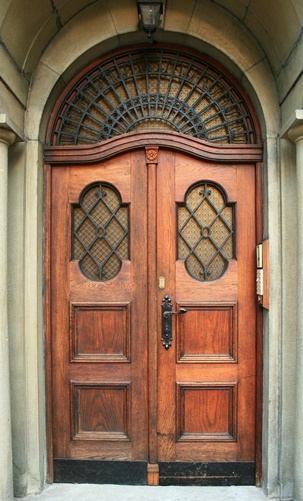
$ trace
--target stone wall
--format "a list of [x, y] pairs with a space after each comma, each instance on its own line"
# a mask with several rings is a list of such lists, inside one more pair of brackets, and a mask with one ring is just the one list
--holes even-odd
[[[1, 46], [0, 112], [10, 118], [9, 126], [20, 141], [10, 147], [8, 178], [8, 316], [10, 351], [10, 375], [15, 489], [16, 495], [39, 491], [46, 480], [45, 398], [44, 381], [43, 312], [43, 144], [48, 118], [57, 97], [71, 77], [89, 61], [113, 49], [129, 44], [146, 42], [146, 36], [138, 30], [138, 17], [131, 0], [113, 0], [82, 3], [88, 7], [78, 12], [80, 3], [75, 0], [72, 6], [56, 13], [45, 3], [39, 15], [44, 17], [44, 32], [35, 17], [37, 35], [34, 40], [29, 40], [30, 21], [26, 14], [27, 26], [21, 15], [23, 10], [16, 0], [12, 9], [8, 9], [0, 33], [5, 44]], [[285, 131], [295, 109], [302, 108], [303, 77], [299, 74], [303, 48], [298, 27], [302, 20], [299, 15], [290, 19], [292, 28], [287, 31], [282, 21], [288, 14], [275, 8], [270, 11], [272, 28], [265, 32], [256, 21], [260, 15], [258, 2], [241, 2], [227, 2], [167, 0], [164, 22], [155, 37], [159, 41], [187, 45], [214, 57], [240, 81], [252, 100], [260, 121], [264, 143], [264, 236], [270, 239], [270, 310], [264, 314], [264, 417], [263, 440], [263, 487], [270, 497], [292, 498], [294, 475], [293, 463], [296, 386], [296, 324], [297, 298], [296, 279], [298, 266], [297, 243], [296, 164], [295, 147], [286, 139], [279, 140], [279, 130]], [[281, 39], [276, 39], [275, 29], [282, 30]], [[303, 2], [298, 2], [301, 6], [298, 12], [303, 14]], [[28, 44], [26, 51], [22, 44]], [[16, 39], [16, 29], [20, 36]]]

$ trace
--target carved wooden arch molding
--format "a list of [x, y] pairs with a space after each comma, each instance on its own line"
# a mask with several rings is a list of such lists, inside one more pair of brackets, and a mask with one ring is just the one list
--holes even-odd
[[251, 104], [245, 93], [231, 75], [211, 59], [195, 51], [181, 47], [158, 44], [155, 46], [139, 46], [117, 51], [95, 61], [82, 70], [68, 85], [59, 98], [50, 119], [46, 138], [47, 150], [51, 147], [95, 146], [118, 136], [131, 136], [138, 132], [147, 132], [146, 138], [156, 131], [181, 138], [190, 137], [209, 144], [249, 148], [254, 145], [260, 145], [259, 126]]
[[212, 161], [220, 163], [232, 162], [236, 163], [251, 162], [253, 163], [262, 161], [262, 145], [216, 145], [190, 137], [166, 132], [139, 132], [127, 135], [119, 136], [91, 146], [45, 146], [44, 151], [45, 164], [53, 164], [57, 163], [64, 164], [88, 164], [107, 159], [124, 152], [150, 146], [154, 147], [175, 149], [198, 158]]

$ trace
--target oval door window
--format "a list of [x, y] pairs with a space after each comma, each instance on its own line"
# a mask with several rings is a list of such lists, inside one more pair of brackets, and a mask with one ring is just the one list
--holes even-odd
[[185, 260], [185, 265], [188, 272], [193, 278], [202, 281], [209, 281], [217, 279], [223, 275], [226, 270], [228, 265], [228, 261], [234, 257], [234, 209], [233, 204], [228, 204], [226, 193], [220, 186], [210, 182], [201, 181], [189, 188], [186, 194], [184, 203], [178, 205], [178, 259]]
[[79, 266], [83, 274], [88, 278], [95, 281], [106, 281], [115, 277], [121, 269], [122, 261], [129, 258], [128, 226], [128, 206], [122, 203], [120, 194], [117, 189], [107, 183], [97, 182], [86, 187], [82, 192], [79, 199], [79, 204], [73, 206], [73, 229], [72, 258], [79, 261]]

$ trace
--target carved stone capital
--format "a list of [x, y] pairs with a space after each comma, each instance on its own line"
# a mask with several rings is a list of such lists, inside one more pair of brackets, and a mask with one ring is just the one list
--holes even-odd
[[4, 127], [0, 127], [0, 141], [8, 146], [9, 146], [15, 142], [16, 138], [16, 137], [15, 133], [10, 130], [9, 129]]
[[149, 164], [157, 164], [158, 162], [158, 155], [159, 147], [151, 146], [147, 146], [149, 147], [145, 147], [146, 155], [146, 163]]
[[303, 123], [301, 123], [290, 128], [288, 132], [288, 136], [290, 140], [291, 141], [295, 143], [299, 142], [299, 141], [303, 140]]

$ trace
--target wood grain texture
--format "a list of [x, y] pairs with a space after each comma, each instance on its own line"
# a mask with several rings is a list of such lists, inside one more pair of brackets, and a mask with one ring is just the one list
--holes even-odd
[[101, 160], [106, 160], [113, 157], [122, 152], [143, 148], [147, 145], [156, 145], [161, 148], [166, 149], [178, 149], [186, 154], [194, 156], [198, 159], [209, 160], [224, 164], [228, 161], [241, 164], [245, 161], [254, 163], [262, 160], [262, 146], [256, 145], [223, 145], [206, 142], [186, 135], [167, 132], [150, 132], [143, 131], [115, 137], [94, 145], [78, 147], [79, 146], [45, 146], [44, 151], [45, 161], [52, 164], [87, 164], [94, 163]]
[[182, 317], [178, 317], [177, 324], [178, 363], [210, 363], [235, 362], [237, 359], [237, 337], [238, 333], [237, 318], [237, 303], [196, 303], [183, 302], [182, 304], [178, 304], [178, 308], [184, 307], [188, 313]]
[[75, 381], [71, 381], [71, 386], [72, 424], [71, 424], [73, 440], [83, 440], [87, 439], [94, 440], [125, 440], [129, 441], [130, 417], [130, 383], [115, 383]]
[[45, 181], [44, 186], [44, 323], [45, 341], [45, 372], [46, 394], [46, 424], [47, 446], [47, 459], [48, 463], [47, 476], [47, 482], [53, 483], [53, 434], [52, 427], [53, 405], [52, 370], [52, 330], [51, 313], [52, 309], [51, 296], [51, 288], [52, 284], [51, 279], [51, 189], [52, 185], [51, 180], [51, 166], [45, 163], [44, 170], [44, 177]]
[[[158, 243], [158, 259], [164, 269], [172, 269], [170, 284], [173, 302], [178, 306], [189, 306], [188, 314], [180, 316], [174, 324], [172, 349], [162, 355], [163, 374], [161, 368], [159, 374], [164, 384], [159, 384], [159, 402], [168, 401], [167, 407], [159, 403], [159, 461], [208, 461], [235, 460], [255, 461], [256, 345], [255, 267], [256, 224], [255, 215], [255, 168], [251, 165], [223, 165], [200, 161], [186, 156], [182, 153], [174, 153], [175, 170], [171, 167], [169, 185], [165, 183], [165, 175], [162, 176], [158, 188], [161, 201], [161, 213], [165, 215], [158, 223], [158, 234], [167, 234], [167, 224], [172, 229], [164, 250]], [[176, 204], [183, 202], [186, 191], [195, 183], [205, 181], [211, 182], [225, 189], [228, 201], [236, 204], [235, 215], [235, 258], [230, 261], [224, 274], [217, 280], [204, 282], [196, 280], [189, 276], [182, 260], [177, 260], [174, 270], [170, 263], [175, 259], [174, 243], [177, 239], [174, 217]], [[180, 363], [175, 339], [180, 339], [179, 350], [180, 358], [185, 355], [186, 363]], [[209, 385], [207, 390], [193, 389], [191, 385]], [[228, 302], [234, 305], [234, 312], [225, 308]], [[167, 199], [167, 192], [171, 193], [175, 203]], [[208, 310], [202, 306], [207, 303], [213, 307]], [[183, 388], [181, 393], [175, 390], [176, 385]], [[226, 354], [220, 360], [219, 353]], [[165, 265], [163, 256], [168, 256]], [[178, 435], [183, 438], [176, 441]]]
[[[157, 287], [156, 248], [156, 241], [157, 215], [156, 211], [157, 197], [157, 169], [159, 148], [157, 146], [152, 148], [146, 147], [145, 149], [147, 172], [147, 219], [148, 223], [147, 228], [147, 246], [148, 250], [147, 255], [147, 298], [148, 346], [148, 400], [149, 404], [148, 413], [148, 432], [149, 436], [148, 445], [148, 458], [149, 464], [156, 465], [158, 456], [157, 445], [157, 410], [158, 406], [157, 393], [157, 376], [158, 368], [157, 347], [158, 327], [157, 329], [158, 311], [157, 296], [155, 292]], [[147, 471], [148, 485], [156, 485], [157, 477], [155, 474]]]
[[155, 486], [159, 485], [159, 465], [157, 464], [152, 464], [148, 463], [147, 466], [147, 484], [150, 486]]
[[[262, 309], [258, 306], [256, 306], [256, 348], [257, 358], [256, 381], [256, 399], [257, 403], [256, 408], [256, 484], [261, 487], [262, 477], [262, 431], [263, 413], [262, 411], [263, 393], [263, 318]], [[267, 236], [263, 234], [263, 198], [262, 194], [263, 176], [263, 167], [261, 162], [256, 163], [256, 206], [255, 210], [256, 216], [256, 234], [257, 244], [261, 242]]]
[[177, 388], [177, 418], [178, 428], [177, 435], [179, 441], [236, 441], [237, 407], [237, 384], [229, 382], [225, 384], [215, 383], [210, 384], [194, 383], [188, 384], [178, 383]]
[[157, 275], [166, 277], [166, 289], [157, 289], [158, 315], [158, 420], [157, 426], [158, 442], [158, 459], [173, 460], [176, 454], [175, 449], [175, 422], [176, 402], [174, 368], [176, 357], [176, 341], [174, 329], [176, 318], [172, 318], [173, 332], [172, 346], [167, 350], [162, 346], [161, 337], [162, 320], [161, 315], [161, 305], [163, 297], [167, 294], [172, 300], [173, 310], [176, 310], [175, 293], [176, 238], [175, 231], [177, 223], [176, 218], [176, 208], [174, 199], [175, 183], [174, 168], [175, 154], [164, 150], [160, 150], [157, 185]]
[[[53, 417], [54, 455], [58, 458], [91, 458], [103, 460], [143, 460], [147, 459], [147, 372], [146, 323], [147, 314], [146, 301], [146, 258], [147, 254], [146, 239], [146, 183], [138, 157], [127, 154], [89, 168], [61, 167], [52, 167], [52, 278], [52, 303]], [[85, 187], [94, 181], [105, 181], [117, 186], [122, 198], [122, 203], [133, 203], [137, 210], [130, 213], [131, 261], [123, 261], [121, 271], [115, 278], [106, 282], [98, 282], [87, 279], [79, 269], [78, 262], [71, 260], [71, 227], [72, 204], [78, 203], [79, 197]], [[142, 313], [140, 317], [131, 313], [142, 307]]]
[[[220, 155], [214, 162], [213, 145], [209, 150], [202, 145], [200, 159], [193, 142], [179, 137], [173, 147], [172, 136], [156, 135], [142, 135], [151, 151], [158, 151], [157, 161], [152, 157], [147, 161], [144, 148], [134, 147], [129, 137], [129, 152], [117, 155], [119, 149], [128, 149], [125, 141], [115, 141], [115, 154], [100, 148], [107, 159], [80, 165], [89, 148], [81, 148], [79, 157], [72, 165], [61, 163], [63, 151], [53, 151], [54, 165], [47, 170], [49, 186], [47, 194], [51, 208], [46, 214], [47, 258], [45, 273], [49, 284], [46, 308], [47, 345], [51, 353], [48, 357], [48, 389], [52, 388], [48, 416], [53, 422], [49, 428], [50, 454], [59, 459], [143, 462], [151, 466], [146, 471], [148, 485], [156, 485], [159, 480], [157, 469], [159, 463], [231, 462], [254, 463], [256, 456], [256, 429], [258, 438], [257, 453], [260, 459], [260, 407], [256, 407], [257, 375], [261, 372], [260, 331], [260, 324], [255, 295], [255, 250], [259, 220], [255, 214], [260, 206], [256, 196], [256, 173], [253, 160], [242, 162], [240, 149], [227, 149], [229, 153], [223, 162], [223, 149], [218, 148]], [[130, 203], [130, 259], [123, 261], [119, 274], [107, 282], [93, 282], [82, 274], [77, 261], [71, 260], [71, 207], [78, 202], [80, 194], [87, 184], [103, 180], [118, 187], [123, 203]], [[203, 180], [217, 184], [225, 190], [229, 203], [235, 203], [235, 253], [223, 275], [215, 281], [203, 282], [191, 278], [182, 260], [177, 260], [177, 204], [184, 201], [184, 195], [190, 186]], [[166, 351], [161, 342], [161, 302], [166, 293], [171, 298], [174, 312], [183, 306], [188, 310], [187, 314], [172, 318], [172, 346]], [[158, 280], [160, 276], [165, 277], [165, 288], [160, 290]]]
[[87, 362], [130, 362], [130, 304], [108, 303], [103, 304], [97, 303], [71, 303], [70, 314], [70, 321], [71, 361], [80, 362], [80, 361]]

